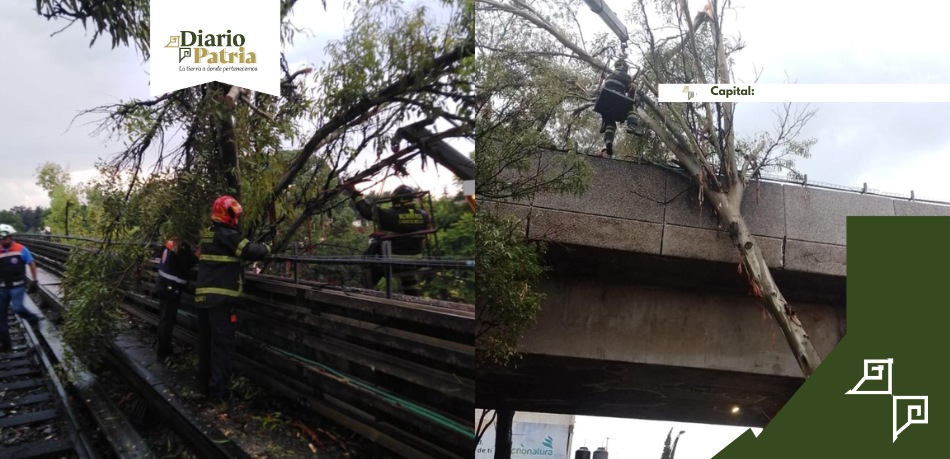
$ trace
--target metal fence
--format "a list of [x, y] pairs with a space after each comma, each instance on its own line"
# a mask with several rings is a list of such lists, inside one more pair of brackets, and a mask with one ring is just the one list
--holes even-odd
[[[337, 256], [267, 255], [264, 260], [290, 263], [293, 274], [292, 278], [295, 283], [300, 283], [299, 265], [303, 264], [314, 265], [353, 265], [371, 268], [379, 268], [383, 270], [386, 283], [386, 297], [391, 299], [393, 291], [393, 279], [400, 276], [395, 268], [406, 268], [440, 270], [475, 270], [475, 260], [443, 257], [430, 257], [410, 258], [392, 254], [391, 249], [391, 241], [381, 241], [382, 255], [376, 256], [367, 255]], [[77, 236], [34, 234], [25, 233], [20, 235], [23, 239], [44, 240], [50, 242], [54, 239], [94, 244], [103, 244], [103, 240]], [[125, 245], [129, 244], [147, 246], [160, 250], [164, 245], [157, 243], [149, 243], [117, 241], [107, 245]]]

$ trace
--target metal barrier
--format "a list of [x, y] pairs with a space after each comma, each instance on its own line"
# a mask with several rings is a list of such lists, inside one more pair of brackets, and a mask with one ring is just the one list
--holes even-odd
[[[474, 427], [469, 415], [474, 408], [474, 308], [459, 310], [428, 304], [403, 302], [261, 275], [247, 274], [244, 295], [236, 301], [239, 328], [236, 358], [249, 377], [378, 442], [406, 457], [424, 459], [469, 457]], [[151, 324], [157, 323], [159, 310], [153, 261], [138, 282], [127, 287], [123, 308], [130, 314]], [[41, 266], [62, 275], [72, 246], [36, 238], [23, 238]], [[175, 334], [191, 342], [196, 335], [197, 325], [192, 292], [185, 292]]]
[[[293, 283], [300, 283], [298, 264], [333, 265], [354, 265], [368, 267], [378, 266], [384, 268], [386, 284], [386, 298], [392, 298], [392, 287], [394, 275], [393, 267], [403, 267], [426, 268], [436, 270], [450, 269], [455, 270], [475, 270], [475, 260], [463, 259], [431, 257], [415, 258], [401, 258], [391, 254], [391, 241], [383, 240], [380, 244], [384, 247], [390, 247], [387, 252], [384, 248], [384, 254], [380, 256], [368, 256], [364, 255], [350, 256], [316, 256], [272, 255], [266, 256], [265, 260], [292, 263]], [[25, 240], [34, 240], [51, 241], [55, 239], [84, 242], [101, 245], [104, 241], [91, 238], [77, 236], [49, 235], [22, 233], [16, 236]], [[110, 245], [137, 245], [148, 246], [160, 250], [163, 244], [120, 241], [107, 243]]]

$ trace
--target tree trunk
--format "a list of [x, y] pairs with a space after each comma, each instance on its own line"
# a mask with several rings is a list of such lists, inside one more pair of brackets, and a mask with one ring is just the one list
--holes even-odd
[[[235, 135], [233, 122], [230, 112], [224, 114], [218, 119], [215, 127], [216, 141], [220, 155], [220, 160], [224, 170], [225, 179], [228, 187], [231, 191], [232, 196], [240, 202], [241, 200], [241, 185], [239, 167], [239, 156], [235, 142]], [[216, 83], [218, 88], [226, 92], [228, 87], [220, 83]]]
[[510, 459], [512, 447], [512, 428], [514, 412], [510, 410], [497, 410], [496, 423], [496, 433], [494, 451], [494, 459]]
[[[728, 191], [720, 191], [716, 173], [705, 159], [705, 152], [691, 136], [685, 138], [683, 133], [688, 131], [688, 125], [673, 111], [666, 112], [646, 94], [641, 94], [641, 101], [651, 110], [648, 114], [642, 106], [637, 108], [638, 115], [673, 154], [692, 178], [696, 180], [724, 224], [729, 228], [732, 241], [742, 257], [742, 264], [754, 294], [761, 301], [780, 327], [806, 378], [812, 374], [821, 361], [794, 311], [783, 297], [773, 279], [760, 250], [740, 213], [745, 178], [739, 172], [736, 158], [732, 103], [723, 104], [725, 143], [725, 151], [718, 152], [722, 159]], [[556, 40], [576, 54], [577, 58], [589, 64], [599, 73], [607, 66], [575, 44], [530, 8], [502, 4], [492, 0], [477, 0], [495, 9], [508, 12], [523, 18], [552, 35]], [[719, 81], [729, 82], [729, 67], [719, 24], [719, 13], [714, 6], [711, 12], [715, 36]], [[679, 45], [684, 46], [688, 39], [698, 69], [703, 67], [695, 46], [695, 30], [709, 19], [698, 15], [694, 25], [687, 12], [685, 20], [689, 28], [687, 37]], [[707, 117], [706, 130], [714, 147], [722, 149], [711, 119], [711, 104], [705, 104]], [[700, 71], [697, 75], [701, 84], [707, 81]]]
[[728, 229], [730, 237], [742, 258], [742, 266], [749, 280], [753, 295], [762, 302], [765, 308], [779, 325], [806, 379], [815, 371], [821, 360], [797, 316], [795, 310], [788, 304], [775, 282], [759, 247], [739, 211], [743, 191], [741, 186], [732, 190], [731, 195], [714, 191], [704, 187], [705, 194], [718, 213], [722, 222]]

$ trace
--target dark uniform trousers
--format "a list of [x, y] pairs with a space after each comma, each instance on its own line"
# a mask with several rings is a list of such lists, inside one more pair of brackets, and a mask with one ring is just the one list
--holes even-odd
[[[428, 229], [431, 220], [428, 213], [421, 209], [417, 209], [411, 204], [394, 204], [392, 208], [384, 208], [368, 203], [362, 195], [354, 197], [356, 208], [362, 217], [376, 221], [382, 230], [396, 235], [417, 232]], [[419, 258], [423, 252], [423, 246], [424, 236], [404, 236], [391, 238], [392, 252], [395, 258]], [[416, 270], [418, 268], [394, 266], [393, 270], [394, 274], [400, 274], [403, 293], [412, 296], [419, 296], [420, 292], [418, 288], [419, 280], [416, 275], [405, 275], [404, 273]], [[368, 288], [374, 288], [385, 274], [385, 267], [374, 266], [368, 270]], [[382, 254], [382, 242], [374, 239], [363, 255], [377, 256]]]
[[180, 286], [169, 281], [159, 293], [160, 307], [160, 312], [158, 336], [158, 354], [160, 358], [164, 358], [172, 354], [173, 349], [172, 344], [174, 328], [181, 301], [181, 296], [184, 286]]
[[[418, 268], [394, 266], [393, 269], [394, 276], [398, 275], [401, 282], [403, 293], [410, 296], [419, 296], [420, 292], [418, 287], [419, 279], [417, 275], [407, 275], [403, 273], [412, 271]], [[385, 275], [385, 268], [374, 266], [368, 270], [368, 288], [374, 288]], [[370, 245], [363, 255], [378, 256], [382, 254], [381, 241], [372, 241]], [[394, 255], [396, 258], [400, 257], [399, 253]], [[418, 256], [410, 256], [413, 258], [418, 258]]]
[[236, 321], [233, 315], [238, 306], [243, 289], [243, 273], [242, 262], [260, 260], [271, 251], [266, 245], [252, 243], [241, 235], [236, 228], [215, 223], [212, 236], [207, 236], [202, 239], [198, 278], [196, 285], [195, 300], [199, 322], [199, 381], [207, 384], [207, 395], [213, 399], [223, 397], [232, 365], [236, 326]]
[[236, 325], [231, 319], [233, 310], [227, 305], [221, 305], [212, 308], [198, 309], [199, 345], [199, 367], [198, 371], [199, 381], [207, 381], [208, 397], [221, 397], [224, 393], [227, 379], [232, 367]]
[[199, 261], [186, 245], [180, 250], [174, 250], [167, 245], [163, 251], [158, 272], [157, 284], [160, 307], [160, 314], [158, 328], [158, 337], [157, 354], [161, 360], [173, 354], [173, 332], [181, 302], [181, 297], [186, 288], [190, 270]]

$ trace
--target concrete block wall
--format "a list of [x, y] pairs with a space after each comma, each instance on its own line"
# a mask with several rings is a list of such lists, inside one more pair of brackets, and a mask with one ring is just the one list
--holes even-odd
[[[591, 157], [589, 161], [594, 171], [590, 190], [581, 196], [540, 195], [531, 202], [485, 204], [499, 211], [528, 220], [528, 238], [618, 250], [724, 262], [736, 262], [737, 255], [727, 235], [719, 226], [718, 218], [708, 204], [698, 207], [699, 190], [684, 178], [666, 169], [648, 165]], [[950, 216], [950, 206], [938, 205], [784, 184], [763, 182], [749, 188], [744, 197], [742, 213], [761, 247], [770, 267], [835, 276], [846, 276], [846, 216]]]

